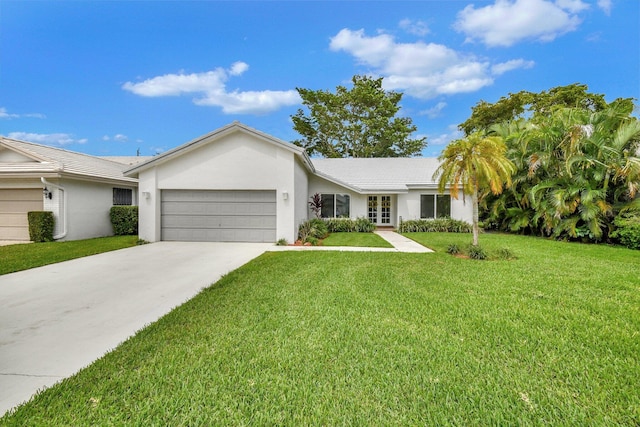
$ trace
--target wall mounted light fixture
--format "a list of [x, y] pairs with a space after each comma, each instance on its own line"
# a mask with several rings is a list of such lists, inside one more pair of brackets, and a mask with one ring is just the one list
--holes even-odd
[[49, 188], [45, 187], [43, 190], [43, 194], [44, 198], [52, 199], [52, 192], [47, 189]]

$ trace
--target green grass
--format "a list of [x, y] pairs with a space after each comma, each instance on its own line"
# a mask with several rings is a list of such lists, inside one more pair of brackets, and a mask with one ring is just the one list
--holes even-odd
[[135, 246], [138, 240], [138, 236], [116, 236], [74, 241], [20, 244], [5, 246], [0, 246], [0, 275], [28, 269], [104, 252]]
[[636, 425], [640, 424], [640, 252], [622, 248], [564, 243], [518, 236], [482, 235], [479, 242], [490, 251], [506, 247], [518, 255], [516, 260], [477, 261], [457, 258], [444, 253], [448, 244], [468, 245], [471, 236], [433, 233], [410, 235], [437, 251], [430, 254], [303, 252], [269, 252], [225, 277], [78, 374], [45, 391], [11, 415], [0, 419], [1, 425], [458, 425], [462, 426], [509, 425]]
[[372, 233], [342, 232], [338, 232], [336, 233], [331, 233], [322, 243], [323, 246], [342, 246], [365, 247], [370, 247], [393, 248], [393, 246], [385, 240], [376, 234]]

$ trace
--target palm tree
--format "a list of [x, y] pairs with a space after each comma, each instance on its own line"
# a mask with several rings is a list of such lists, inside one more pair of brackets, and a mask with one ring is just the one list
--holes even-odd
[[487, 136], [479, 132], [475, 132], [462, 139], [454, 141], [447, 146], [439, 157], [441, 163], [434, 175], [434, 179], [439, 179], [438, 189], [442, 193], [448, 185], [452, 196], [457, 199], [460, 186], [465, 194], [471, 195], [473, 207], [473, 245], [477, 245], [479, 232], [478, 219], [478, 209], [479, 199], [490, 192], [497, 195], [501, 193], [504, 186], [509, 187], [511, 183], [511, 176], [515, 170], [513, 163], [505, 156], [506, 146], [502, 138], [498, 136]]

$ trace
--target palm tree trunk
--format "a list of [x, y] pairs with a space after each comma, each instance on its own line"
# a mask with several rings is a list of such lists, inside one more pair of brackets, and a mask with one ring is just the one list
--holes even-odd
[[479, 224], [478, 201], [478, 193], [477, 186], [474, 186], [474, 190], [472, 194], [472, 207], [473, 209], [472, 218], [473, 246], [478, 245], [479, 229]]

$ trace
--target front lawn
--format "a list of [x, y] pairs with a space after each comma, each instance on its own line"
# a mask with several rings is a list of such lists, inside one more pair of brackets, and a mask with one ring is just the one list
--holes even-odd
[[336, 232], [331, 234], [321, 242], [323, 246], [341, 246], [364, 247], [370, 247], [393, 248], [391, 244], [376, 234], [372, 233], [346, 232]]
[[435, 254], [328, 252], [269, 252], [225, 277], [75, 376], [46, 391], [0, 422], [4, 425], [538, 425], [638, 425], [640, 421], [640, 253], [622, 248], [564, 243], [518, 236], [481, 235], [481, 244], [489, 249], [508, 246], [518, 257], [509, 261], [478, 261], [456, 258], [443, 252], [452, 241], [468, 244], [471, 235], [441, 234], [415, 234], [410, 236], [436, 250]]
[[0, 275], [55, 263], [114, 250], [135, 246], [138, 240], [138, 236], [114, 236], [99, 238], [73, 241], [20, 244], [5, 246], [0, 246]]

